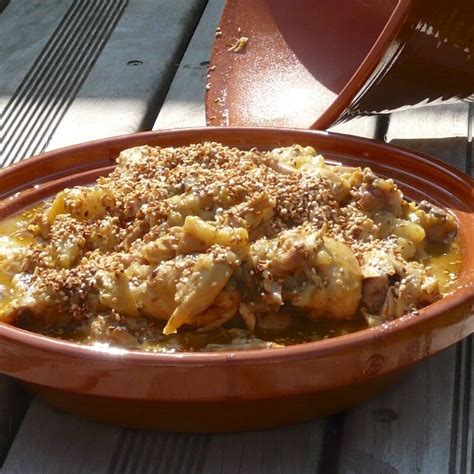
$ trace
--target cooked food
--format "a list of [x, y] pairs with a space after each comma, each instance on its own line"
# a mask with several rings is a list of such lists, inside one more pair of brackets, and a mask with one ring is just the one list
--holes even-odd
[[405, 199], [393, 180], [380, 178], [370, 170], [329, 164], [311, 147], [295, 146], [268, 151], [232, 149], [217, 143], [205, 143], [173, 148], [143, 146], [122, 151], [110, 176], [99, 178], [93, 186], [72, 187], [57, 194], [54, 198], [5, 221], [0, 228], [0, 317], [4, 321], [46, 334], [90, 344], [104, 344], [151, 351], [180, 350], [214, 350], [277, 346], [334, 336], [401, 317], [438, 300], [456, 277], [460, 259], [456, 241], [456, 222], [452, 215], [427, 202], [416, 203]]

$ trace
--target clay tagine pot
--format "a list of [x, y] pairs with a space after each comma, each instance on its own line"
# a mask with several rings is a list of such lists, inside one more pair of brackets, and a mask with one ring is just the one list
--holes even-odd
[[377, 327], [326, 340], [281, 348], [213, 353], [149, 353], [84, 346], [41, 335], [0, 323], [0, 371], [21, 380], [53, 405], [88, 418], [124, 426], [175, 431], [230, 431], [266, 428], [300, 421], [345, 409], [371, 397], [388, 387], [408, 367], [472, 334], [474, 330], [474, 216], [473, 183], [471, 178], [439, 161], [411, 151], [365, 139], [321, 132], [278, 128], [209, 128], [142, 133], [102, 140], [53, 151], [21, 162], [0, 171], [0, 219], [5, 217], [66, 187], [92, 182], [97, 176], [110, 172], [120, 151], [138, 145], [180, 146], [210, 140], [238, 147], [268, 149], [295, 144], [315, 146], [327, 159], [353, 166], [370, 166], [376, 173], [394, 178], [406, 195], [416, 200], [427, 199], [452, 211], [459, 224], [459, 235], [463, 257], [462, 268], [453, 293], [419, 311]]
[[335, 123], [363, 114], [386, 113], [403, 108], [449, 100], [473, 100], [474, 94], [474, 2], [470, 0], [293, 0], [228, 0], [216, 36], [210, 66], [206, 106], [208, 125], [278, 126], [325, 129]]

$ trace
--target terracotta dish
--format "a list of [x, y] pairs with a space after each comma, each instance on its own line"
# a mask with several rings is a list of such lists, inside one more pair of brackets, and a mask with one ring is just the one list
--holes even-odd
[[216, 36], [210, 66], [206, 104], [207, 120], [210, 125], [279, 126], [325, 129], [334, 123], [361, 114], [385, 113], [397, 109], [452, 99], [472, 99], [474, 91], [474, 30], [471, 26], [474, 16], [474, 3], [470, 0], [337, 0], [297, 0], [290, 3], [284, 0], [233, 0], [227, 2]]
[[313, 146], [328, 158], [353, 166], [369, 166], [380, 175], [393, 177], [408, 197], [427, 200], [451, 210], [458, 220], [463, 256], [462, 270], [453, 293], [420, 311], [375, 328], [327, 340], [277, 349], [213, 353], [146, 353], [99, 349], [53, 339], [0, 323], [0, 371], [21, 380], [55, 406], [92, 419], [133, 427], [178, 431], [226, 431], [262, 428], [296, 422], [338, 411], [358, 403], [381, 391], [397, 378], [404, 369], [474, 333], [474, 220], [473, 181], [466, 175], [434, 159], [399, 148], [363, 139], [320, 132], [270, 128], [204, 128], [161, 132], [150, 132], [114, 138], [75, 146], [40, 155], [0, 171], [0, 219], [67, 186], [90, 182], [98, 175], [107, 173], [121, 150], [142, 144], [176, 146], [211, 140], [234, 146], [265, 149], [297, 143]]

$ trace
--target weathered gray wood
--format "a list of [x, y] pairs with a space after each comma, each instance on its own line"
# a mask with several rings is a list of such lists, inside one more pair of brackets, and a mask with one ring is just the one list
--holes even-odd
[[414, 149], [438, 157], [466, 172], [466, 162], [468, 127], [469, 103], [460, 103], [453, 105], [433, 106], [420, 109], [409, 110], [391, 115], [390, 124], [387, 134], [387, 141], [394, 144]]
[[455, 396], [453, 406], [453, 425], [451, 431], [452, 435], [451, 442], [450, 473], [462, 474], [474, 472], [474, 362], [473, 339], [472, 337], [459, 344], [456, 348]]
[[205, 4], [205, 0], [136, 0], [130, 2], [121, 19], [79, 93], [58, 127], [47, 149], [49, 149], [89, 140], [128, 133], [151, 128], [158, 110], [166, 94], [178, 64]]
[[22, 80], [51, 35], [60, 22], [73, 0], [56, 0], [31, 1], [17, 0], [12, 0], [0, 16], [0, 38], [1, 50], [0, 73], [0, 110], [4, 107]]
[[73, 416], [55, 411], [36, 399], [32, 404], [17, 435], [2, 469], [2, 473], [32, 474], [42, 472], [50, 474], [77, 473], [105, 473], [112, 461], [115, 446], [121, 431], [113, 427], [88, 422]]
[[165, 129], [184, 127], [205, 126], [205, 112], [204, 108], [205, 88], [207, 77], [208, 67], [215, 30], [218, 24], [224, 4], [224, 0], [209, 0], [206, 9], [183, 57], [178, 70], [154, 125], [153, 129]]
[[[472, 467], [472, 421], [470, 409], [472, 405], [472, 355], [466, 347], [472, 347], [472, 341], [464, 341], [456, 347], [451, 348], [417, 366], [404, 382], [387, 393], [347, 413], [344, 428], [343, 441], [339, 458], [339, 472], [346, 474], [394, 473], [468, 473], [466, 466]], [[428, 153], [464, 170], [468, 147], [468, 107], [466, 103], [452, 106], [432, 107], [392, 114], [387, 133], [388, 141]]]
[[290, 427], [251, 433], [243, 433], [212, 436], [210, 441], [203, 468], [203, 472], [207, 474], [274, 473], [288, 474], [297, 473], [305, 474], [319, 472], [319, 465], [324, 434], [322, 429], [323, 419]]
[[384, 394], [347, 413], [344, 428], [343, 442], [339, 460], [339, 473], [349, 474], [444, 473], [449, 472], [449, 455], [451, 435], [451, 408], [453, 401], [455, 380], [453, 362], [456, 350], [452, 348], [418, 366], [403, 382]]
[[84, 0], [79, 0], [72, 3], [65, 14], [6, 105], [2, 113], [2, 144], [0, 165], [4, 166], [43, 151], [64, 114], [74, 99], [105, 45], [128, 4], [128, 0], [117, 0], [113, 2], [91, 2]]
[[330, 127], [328, 131], [332, 132], [353, 135], [368, 138], [376, 138], [378, 127], [378, 123], [380, 118], [376, 116], [361, 116], [353, 119], [347, 122]]
[[[0, 2], [0, 43], [1, 47], [0, 76], [0, 114], [47, 41], [48, 38], [57, 26], [70, 5], [72, 1], [56, 0], [49, 0], [30, 2], [19, 0], [13, 0], [9, 2]], [[6, 456], [29, 403], [30, 398], [18, 385], [13, 379], [0, 374], [0, 461]], [[0, 150], [2, 146], [3, 133], [0, 129]]]
[[0, 373], [0, 465], [6, 457], [11, 445], [22, 422], [25, 413], [30, 403], [31, 397], [16, 381]]

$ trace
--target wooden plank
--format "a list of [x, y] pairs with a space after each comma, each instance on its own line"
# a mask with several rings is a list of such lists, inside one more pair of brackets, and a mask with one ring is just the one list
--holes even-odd
[[451, 414], [451, 407], [454, 393], [453, 389], [455, 378], [452, 364], [456, 349], [452, 348], [423, 363], [409, 374], [403, 382], [386, 393], [347, 413], [345, 423], [342, 447], [339, 459], [339, 472], [347, 474], [448, 473], [449, 469], [449, 461]]
[[32, 404], [25, 418], [2, 469], [2, 473], [11, 473], [26, 474], [42, 472], [50, 474], [75, 473], [105, 473], [112, 461], [115, 446], [121, 431], [113, 427], [88, 422], [67, 414], [61, 413], [50, 408], [36, 399]]
[[380, 117], [376, 116], [362, 116], [353, 119], [347, 122], [342, 123], [329, 128], [328, 131], [336, 133], [340, 133], [358, 136], [368, 138], [377, 138], [377, 135], [380, 121]]
[[175, 77], [153, 127], [154, 130], [186, 127], [205, 126], [205, 111], [204, 107], [205, 87], [209, 61], [215, 30], [218, 24], [225, 2], [221, 0], [209, 0], [206, 9], [194, 34], [187, 50], [183, 57]]
[[420, 109], [409, 110], [392, 115], [387, 135], [387, 141], [394, 144], [414, 149], [440, 158], [464, 171], [468, 171], [466, 165], [469, 107], [469, 103], [460, 103], [453, 105], [432, 106]]
[[[72, 2], [60, 0], [45, 0], [41, 2], [28, 2], [18, 0], [10, 2], [0, 2], [0, 40], [2, 55], [0, 66], [0, 114], [45, 45], [49, 37], [57, 27]], [[0, 464], [3, 462], [29, 405], [30, 397], [14, 380], [4, 375], [0, 375]], [[3, 146], [3, 121], [2, 124], [1, 140], [0, 153]], [[36, 27], [30, 28], [33, 23]]]
[[94, 66], [71, 105], [56, 128], [46, 149], [51, 149], [84, 141], [133, 132], [150, 128], [172, 80], [178, 63], [186, 47], [205, 4], [205, 0], [136, 0], [129, 3], [120, 20]]
[[83, 0], [72, 3], [54, 31], [4, 108], [2, 116], [2, 157], [0, 165], [5, 166], [21, 159], [43, 151], [59, 123], [84, 82], [128, 4], [128, 0], [118, 0], [112, 3], [90, 2]]
[[[467, 466], [472, 467], [472, 338], [418, 365], [399, 386], [351, 411], [346, 414], [343, 440], [339, 458], [339, 472], [347, 474], [394, 473], [468, 473]], [[387, 132], [387, 139], [392, 143], [417, 149], [442, 159], [464, 170], [468, 147], [468, 104], [459, 104], [452, 106], [432, 107], [392, 114]]]
[[0, 466], [6, 457], [19, 428], [30, 403], [31, 397], [15, 380], [0, 373]]
[[271, 474], [277, 472], [281, 474], [301, 473], [301, 474], [318, 472], [324, 435], [323, 428], [324, 424], [323, 420], [315, 420], [310, 422], [290, 427], [258, 432], [211, 436], [202, 472], [212, 474], [265, 473]]
[[33, 2], [18, 0], [13, 0], [0, 15], [0, 43], [2, 47], [2, 58], [0, 64], [0, 110], [4, 107], [23, 79], [53, 32], [57, 27], [71, 4], [72, 0], [67, 1], [61, 0], [46, 0], [39, 2]]
[[453, 424], [451, 430], [451, 440], [450, 473], [462, 474], [474, 472], [474, 355], [473, 344], [474, 338], [471, 337], [456, 346], [455, 396], [453, 406]]

